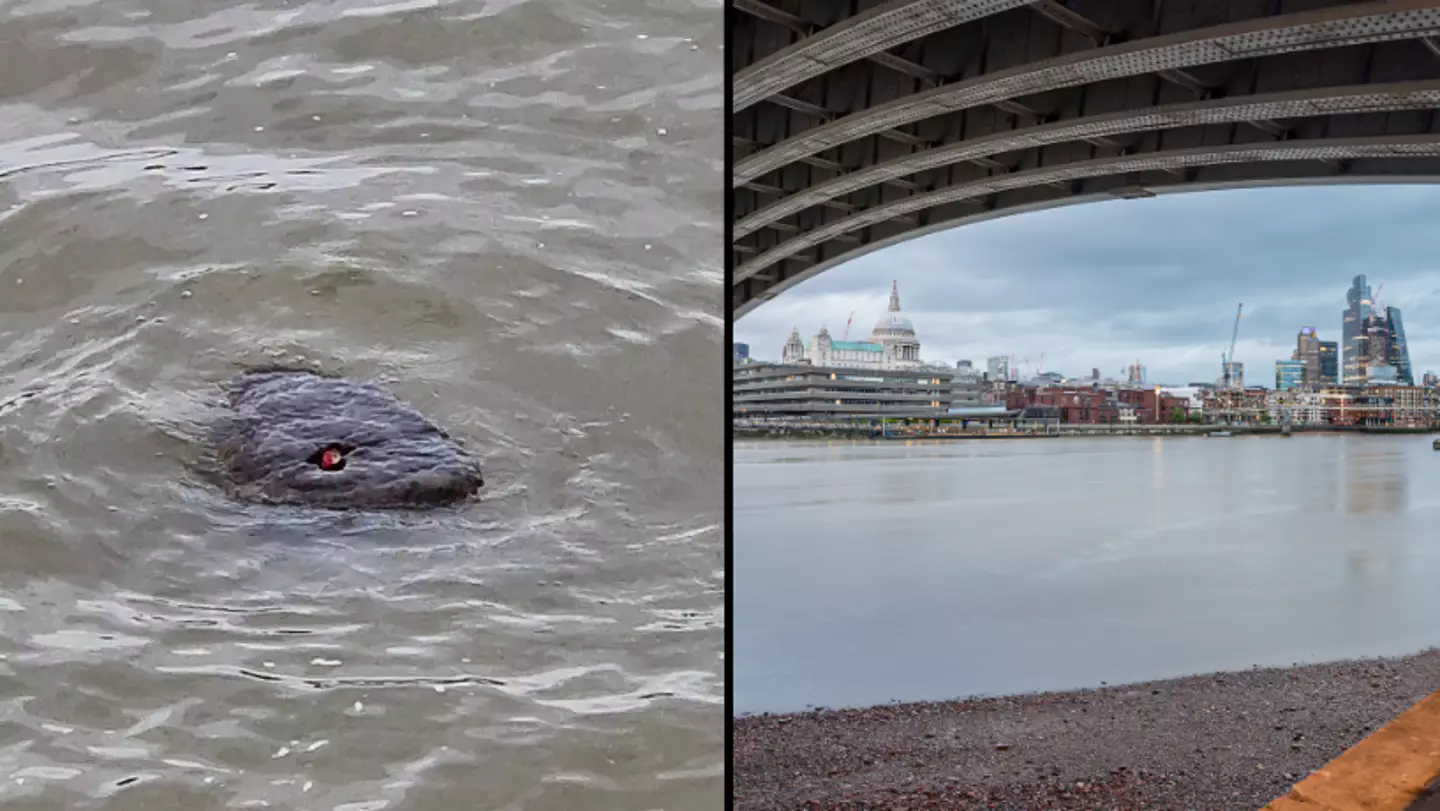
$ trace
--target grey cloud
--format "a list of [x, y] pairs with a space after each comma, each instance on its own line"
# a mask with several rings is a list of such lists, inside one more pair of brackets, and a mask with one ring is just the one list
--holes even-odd
[[755, 356], [774, 358], [793, 325], [808, 339], [824, 321], [837, 335], [852, 308], [857, 311], [851, 337], [863, 336], [883, 310], [891, 279], [899, 280], [904, 308], [916, 325], [926, 358], [951, 363], [960, 356], [980, 361], [992, 354], [1046, 354], [1046, 367], [1077, 374], [1096, 366], [1108, 374], [1139, 358], [1155, 378], [1173, 382], [1215, 378], [1238, 301], [1246, 304], [1237, 353], [1252, 381], [1272, 380], [1274, 359], [1288, 357], [1300, 326], [1316, 326], [1325, 340], [1338, 340], [1345, 290], [1354, 274], [1367, 273], [1373, 286], [1385, 280], [1384, 301], [1402, 308], [1416, 370], [1440, 367], [1440, 345], [1429, 340], [1440, 324], [1440, 254], [1432, 240], [1440, 204], [1440, 186], [1401, 185], [1308, 187], [1178, 194], [1145, 200], [1093, 203], [999, 219], [927, 236], [864, 256], [786, 292], [736, 323], [736, 339], [750, 343]]

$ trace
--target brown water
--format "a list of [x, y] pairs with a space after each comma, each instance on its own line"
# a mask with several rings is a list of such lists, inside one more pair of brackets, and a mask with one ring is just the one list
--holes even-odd
[[1034, 441], [737, 443], [734, 456], [734, 707], [738, 712], [799, 711], [810, 705], [836, 707], [1092, 687], [1262, 666], [1409, 654], [1440, 644], [1439, 547], [1433, 529], [1440, 518], [1440, 458], [1424, 435], [1305, 434], [1292, 437], [1070, 438]]
[[[0, 807], [22, 809], [567, 809], [720, 808], [723, 780], [721, 395], [722, 27], [717, 0], [483, 2], [24, 0], [0, 3]], [[378, 515], [234, 504], [192, 469], [221, 382], [244, 363], [300, 359], [339, 374], [378, 379], [482, 454], [488, 480], [481, 502], [458, 511]]]

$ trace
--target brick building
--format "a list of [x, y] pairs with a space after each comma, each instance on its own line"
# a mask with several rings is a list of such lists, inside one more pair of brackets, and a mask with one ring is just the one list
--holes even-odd
[[1021, 409], [1034, 406], [1043, 406], [1055, 408], [1063, 424], [1115, 424], [1135, 422], [1146, 424], [1169, 423], [1175, 408], [1189, 414], [1189, 399], [1181, 396], [1173, 396], [1154, 389], [1124, 389], [1114, 390], [1093, 385], [1087, 386], [1014, 387], [1006, 393], [1005, 406], [1010, 409]]
[[1122, 389], [1116, 392], [1117, 398], [1122, 402], [1132, 404], [1136, 409], [1137, 422], [1145, 424], [1155, 424], [1172, 422], [1172, 415], [1177, 408], [1184, 416], [1189, 414], [1190, 401], [1188, 397], [1170, 395], [1158, 389]]

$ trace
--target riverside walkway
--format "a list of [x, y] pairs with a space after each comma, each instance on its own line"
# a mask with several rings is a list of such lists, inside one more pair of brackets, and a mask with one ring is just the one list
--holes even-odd
[[1263, 811], [1440, 811], [1440, 691], [1426, 697], [1399, 714], [1392, 720], [1298, 783], [1285, 795], [1264, 806]]

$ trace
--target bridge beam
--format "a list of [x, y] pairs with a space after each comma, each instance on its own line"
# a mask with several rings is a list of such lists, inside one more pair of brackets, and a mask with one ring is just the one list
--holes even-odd
[[760, 0], [741, 0], [734, 15], [735, 135], [732, 307], [738, 314], [797, 282], [882, 244], [987, 217], [1069, 202], [1238, 185], [1433, 178], [1440, 163], [1430, 137], [1440, 131], [1440, 0], [1310, 0], [1297, 12], [1293, 3], [1234, 0], [1179, 4], [1140, 0], [893, 0], [854, 6], [811, 0], [788, 0], [785, 12]]

